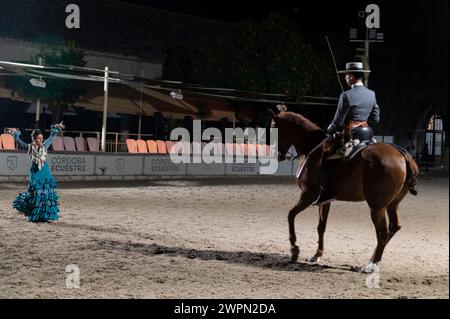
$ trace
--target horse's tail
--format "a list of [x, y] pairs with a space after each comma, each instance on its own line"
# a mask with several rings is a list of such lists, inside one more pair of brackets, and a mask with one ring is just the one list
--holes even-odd
[[404, 148], [400, 145], [392, 144], [405, 158], [406, 166], [406, 170], [407, 174], [405, 183], [408, 183], [408, 187], [409, 191], [411, 194], [416, 196], [418, 193], [416, 189], [415, 190], [417, 176], [419, 175], [419, 168], [417, 164], [410, 153]]
[[416, 196], [418, 193], [416, 189], [415, 190], [416, 183], [416, 179], [419, 174], [419, 168], [417, 164], [410, 154], [409, 158], [406, 158], [406, 162], [407, 170], [409, 173], [409, 180], [407, 176], [408, 183], [408, 187], [409, 191], [411, 194]]

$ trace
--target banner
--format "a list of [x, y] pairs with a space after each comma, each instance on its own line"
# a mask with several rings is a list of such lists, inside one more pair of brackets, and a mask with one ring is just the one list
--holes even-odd
[[230, 164], [226, 164], [226, 175], [258, 175], [259, 171], [259, 168], [258, 163], [237, 163], [235, 162]]
[[[293, 165], [294, 161], [284, 160], [286, 161], [278, 162], [278, 168], [275, 174], [273, 175], [280, 176], [294, 176], [293, 171]], [[295, 163], [298, 165], [298, 162]]]
[[145, 156], [144, 161], [144, 175], [158, 175], [162, 176], [175, 175], [186, 175], [186, 164], [181, 163], [179, 164], [174, 164], [171, 160], [170, 156], [151, 155], [149, 156]]
[[31, 162], [27, 154], [22, 152], [0, 152], [0, 175], [7, 176], [21, 176], [28, 175]]
[[57, 176], [66, 175], [78, 176], [81, 175], [94, 175], [94, 171], [95, 155], [69, 154], [49, 153], [47, 160], [47, 162], [53, 175]]
[[225, 164], [218, 163], [214, 163], [208, 164], [202, 162], [197, 164], [195, 163], [187, 164], [187, 174], [190, 175], [225, 175]]
[[137, 175], [142, 175], [143, 169], [144, 156], [138, 156], [134, 155], [126, 156], [118, 156], [100, 155], [96, 155], [96, 168], [95, 175], [118, 176], [122, 175], [126, 176]]

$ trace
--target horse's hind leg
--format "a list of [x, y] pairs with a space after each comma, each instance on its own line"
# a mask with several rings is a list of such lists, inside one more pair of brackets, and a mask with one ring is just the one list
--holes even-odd
[[389, 234], [390, 232], [389, 241], [395, 234], [395, 233], [401, 229], [400, 221], [398, 213], [399, 204], [409, 191], [409, 187], [405, 186], [397, 198], [387, 207], [387, 211], [389, 219]]
[[318, 234], [318, 248], [315, 255], [309, 259], [309, 262], [319, 262], [321, 257], [322, 257], [324, 248], [324, 235], [326, 228], [327, 221], [328, 215], [330, 208], [330, 204], [326, 204], [319, 207], [319, 223], [317, 228]]
[[389, 219], [389, 236], [388, 241], [390, 241], [397, 231], [399, 231], [401, 228], [398, 212], [399, 203], [397, 202], [388, 206], [387, 211]]
[[378, 269], [378, 264], [381, 260], [384, 249], [388, 242], [390, 237], [389, 231], [386, 222], [386, 207], [377, 208], [371, 207], [371, 216], [373, 223], [375, 227], [377, 239], [377, 245], [373, 254], [372, 258], [367, 266], [361, 268], [361, 271], [367, 273], [372, 273]]
[[291, 209], [288, 215], [289, 233], [289, 238], [291, 246], [291, 261], [293, 262], [297, 261], [300, 252], [299, 248], [296, 244], [295, 225], [295, 219], [296, 215], [308, 207], [313, 203], [315, 198], [303, 192], [299, 200], [295, 206]]

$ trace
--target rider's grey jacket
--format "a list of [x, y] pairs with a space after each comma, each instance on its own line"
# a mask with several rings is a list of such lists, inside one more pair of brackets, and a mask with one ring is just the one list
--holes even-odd
[[355, 85], [353, 88], [342, 93], [339, 99], [338, 107], [333, 120], [327, 131], [330, 134], [342, 130], [345, 124], [350, 121], [368, 121], [378, 123], [380, 118], [380, 111], [376, 99], [375, 92], [366, 88], [362, 85]]

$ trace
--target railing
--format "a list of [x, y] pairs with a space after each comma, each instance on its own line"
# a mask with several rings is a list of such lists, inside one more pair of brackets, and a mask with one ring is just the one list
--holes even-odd
[[117, 133], [107, 132], [106, 135], [106, 152], [128, 152], [127, 144], [126, 143], [126, 139], [130, 138], [147, 140], [153, 138], [153, 134], [146, 134], [124, 133]]
[[419, 165], [424, 166], [426, 170], [429, 167], [440, 168], [444, 168], [448, 160], [446, 157], [445, 140], [446, 138], [445, 131], [439, 130], [421, 130], [416, 132], [416, 139], [415, 143], [416, 153], [416, 159]]
[[[106, 132], [106, 152], [116, 152], [114, 153], [123, 152], [128, 152], [126, 141], [128, 138], [149, 140], [153, 138], [153, 134], [122, 133], [116, 132]], [[98, 140], [100, 145], [101, 137], [101, 133], [97, 131], [61, 131], [60, 136], [62, 137], [66, 136], [77, 137], [94, 137]], [[34, 129], [25, 129], [24, 132], [31, 133]], [[45, 133], [49, 133], [51, 131], [47, 129], [48, 130], [40, 130]], [[8, 129], [4, 128], [4, 133], [6, 133]]]

